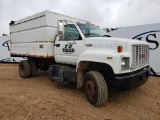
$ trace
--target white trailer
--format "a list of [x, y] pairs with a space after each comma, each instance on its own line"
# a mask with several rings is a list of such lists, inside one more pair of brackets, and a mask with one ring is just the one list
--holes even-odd
[[11, 57], [10, 54], [10, 36], [0, 36], [0, 63], [4, 63], [8, 62], [12, 63], [13, 62], [21, 62], [19, 61], [24, 60], [27, 58], [23, 57]]
[[48, 11], [42, 12], [17, 21], [13, 21], [10, 23], [11, 41], [11, 55], [16, 56], [27, 57], [28, 59], [19, 63], [19, 73], [22, 78], [35, 77], [38, 70], [48, 70], [49, 74], [49, 78], [53, 81], [57, 81], [64, 85], [70, 82], [75, 82], [77, 89], [84, 87], [86, 96], [88, 100], [91, 104], [95, 106], [99, 106], [103, 104], [107, 101], [108, 97], [108, 86], [114, 87], [120, 90], [128, 90], [142, 85], [148, 80], [150, 72], [149, 61], [149, 47], [147, 42], [141, 41], [136, 41], [125, 39], [115, 38], [111, 38], [100, 28], [83, 20], [78, 19], [55, 13]]
[[159, 53], [160, 49], [160, 23], [156, 23], [154, 24], [150, 24], [135, 26], [121, 27], [110, 32], [107, 33], [113, 37], [122, 38], [133, 39], [143, 41], [145, 41], [149, 43], [150, 51], [149, 49], [150, 54], [150, 58], [149, 56], [150, 61], [151, 71], [152, 75], [156, 75], [160, 76], [160, 63], [159, 65], [160, 57]]

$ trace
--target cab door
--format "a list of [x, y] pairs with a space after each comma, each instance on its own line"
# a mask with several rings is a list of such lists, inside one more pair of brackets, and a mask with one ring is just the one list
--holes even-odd
[[84, 36], [82, 39], [82, 36], [79, 31], [81, 30], [79, 28], [77, 29], [76, 25], [72, 24], [66, 24], [68, 25], [64, 25], [64, 38], [60, 40], [61, 39], [56, 39], [54, 48], [55, 60], [57, 63], [61, 63], [70, 64], [76, 65], [78, 58], [81, 53], [85, 51], [84, 38]]

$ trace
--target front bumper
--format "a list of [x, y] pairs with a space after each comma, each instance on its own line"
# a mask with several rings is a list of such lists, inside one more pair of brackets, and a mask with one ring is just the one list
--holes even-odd
[[138, 71], [138, 72], [126, 75], [120, 75], [122, 76], [117, 75], [115, 78], [116, 83], [116, 87], [118, 90], [122, 90], [123, 91], [131, 89], [137, 87], [141, 86], [143, 84], [149, 79], [150, 71], [151, 68], [149, 66], [145, 68], [140, 71]]

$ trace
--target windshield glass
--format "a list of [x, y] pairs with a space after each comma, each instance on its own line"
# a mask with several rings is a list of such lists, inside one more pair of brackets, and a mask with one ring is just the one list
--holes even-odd
[[96, 26], [89, 24], [78, 24], [78, 25], [82, 31], [86, 38], [87, 37], [109, 37], [106, 32], [105, 32], [97, 26]]

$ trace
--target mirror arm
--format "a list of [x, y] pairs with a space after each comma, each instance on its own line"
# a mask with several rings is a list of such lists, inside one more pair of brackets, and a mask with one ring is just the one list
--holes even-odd
[[53, 42], [55, 47], [55, 42], [58, 35], [55, 35], [54, 41]]

